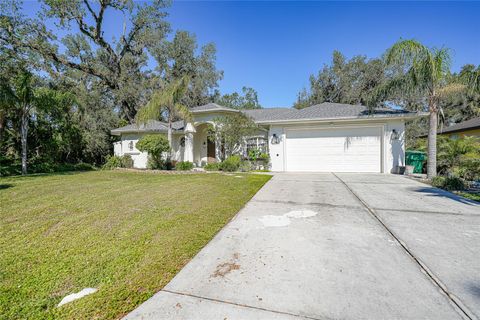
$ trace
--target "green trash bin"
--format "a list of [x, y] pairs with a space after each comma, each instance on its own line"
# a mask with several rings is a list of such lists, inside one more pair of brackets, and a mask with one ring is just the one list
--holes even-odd
[[417, 151], [406, 151], [406, 165], [409, 165], [414, 167], [414, 169], [413, 173], [423, 173], [423, 165], [427, 158], [427, 156], [425, 152]]

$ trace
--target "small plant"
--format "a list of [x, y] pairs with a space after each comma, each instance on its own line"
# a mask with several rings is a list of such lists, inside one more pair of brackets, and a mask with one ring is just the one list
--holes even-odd
[[107, 156], [106, 161], [102, 168], [102, 169], [107, 170], [111, 170], [113, 169], [122, 167], [122, 158], [118, 156]]
[[247, 161], [242, 161], [240, 164], [240, 165], [238, 170], [242, 172], [248, 172], [252, 170], [252, 166], [251, 162]]
[[131, 156], [132, 155], [126, 154], [121, 157], [121, 167], [126, 168], [133, 168], [134, 164], [134, 162]]
[[458, 177], [447, 177], [445, 180], [445, 182], [444, 189], [450, 191], [460, 191], [465, 189], [465, 184], [464, 180]]
[[[106, 162], [105, 163], [102, 167], [102, 169], [107, 170], [111, 170], [117, 168], [133, 168], [133, 160], [130, 155], [125, 155], [121, 157], [119, 156], [107, 156]], [[75, 170], [93, 170], [91, 169], [76, 169], [75, 167]], [[80, 165], [79, 163], [75, 166]], [[85, 165], [87, 164], [83, 164], [81, 165]]]
[[259, 160], [266, 161], [264, 162], [269, 162], [270, 158], [268, 153], [261, 153], [259, 157]]
[[241, 163], [241, 159], [240, 156], [236, 155], [234, 155], [227, 158], [227, 159], [220, 164], [220, 168], [222, 171], [231, 172], [237, 171], [239, 168]]
[[203, 168], [205, 169], [203, 170], [210, 171], [219, 171], [220, 169], [220, 164], [218, 163], [207, 163]]
[[259, 159], [261, 155], [262, 154], [260, 149], [258, 148], [253, 148], [248, 151], [248, 158], [253, 161], [257, 161], [257, 159]]
[[436, 187], [450, 191], [463, 190], [465, 189], [465, 182], [461, 178], [453, 176], [454, 177], [449, 177], [437, 176], [432, 179], [432, 185]]
[[175, 169], [181, 171], [188, 171], [193, 169], [193, 164], [192, 162], [184, 161], [182, 162], [177, 162], [175, 166]]

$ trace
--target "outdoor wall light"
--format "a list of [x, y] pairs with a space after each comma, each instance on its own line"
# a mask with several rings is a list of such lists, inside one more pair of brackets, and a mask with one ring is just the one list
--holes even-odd
[[399, 140], [400, 136], [400, 135], [396, 129], [394, 129], [392, 130], [392, 134], [391, 136], [392, 140]]
[[276, 136], [278, 135], [274, 133], [272, 136], [271, 143], [274, 144], [279, 144], [280, 140], [278, 136]]

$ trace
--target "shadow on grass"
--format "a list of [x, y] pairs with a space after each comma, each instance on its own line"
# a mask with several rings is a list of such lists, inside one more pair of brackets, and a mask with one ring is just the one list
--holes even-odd
[[463, 204], [478, 206], [480, 206], [480, 203], [476, 201], [465, 198], [454, 194], [444, 190], [433, 187], [425, 187], [421, 188], [417, 188], [413, 191], [424, 193], [434, 197], [441, 197], [450, 199], [459, 202]]
[[15, 179], [25, 179], [39, 177], [59, 176], [66, 175], [72, 175], [81, 174], [87, 172], [93, 172], [97, 170], [89, 170], [83, 171], [77, 170], [79, 171], [64, 171], [45, 173], [35, 173], [24, 175], [19, 175], [5, 176], [2, 178]]
[[0, 184], [0, 191], [6, 189], [13, 187], [13, 185], [11, 184]]

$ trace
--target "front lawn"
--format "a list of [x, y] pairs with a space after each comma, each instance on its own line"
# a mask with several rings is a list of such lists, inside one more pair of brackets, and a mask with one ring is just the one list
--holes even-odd
[[[240, 178], [235, 176], [218, 174], [169, 175], [114, 171], [93, 172], [0, 178], [0, 319], [35, 319], [54, 318], [77, 319], [114, 319], [126, 314], [163, 287], [242, 207], [271, 177], [264, 175], [244, 175]], [[56, 306], [64, 296], [87, 287], [98, 288], [98, 292], [58, 308]]]

